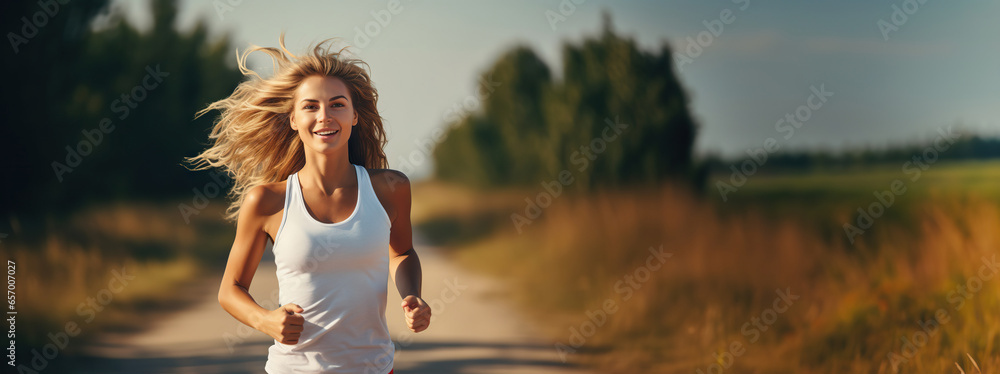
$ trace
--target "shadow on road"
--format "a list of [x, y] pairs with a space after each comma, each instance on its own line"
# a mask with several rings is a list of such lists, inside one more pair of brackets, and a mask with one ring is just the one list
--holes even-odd
[[[83, 356], [66, 360], [57, 367], [50, 367], [45, 371], [81, 373], [186, 373], [219, 374], [262, 373], [265, 364], [269, 342], [253, 342], [240, 345], [232, 355], [206, 354], [192, 354], [179, 357], [165, 357], [152, 355], [147, 357], [124, 357], [118, 358]], [[508, 355], [500, 355], [493, 357], [448, 358], [424, 360], [409, 364], [404, 368], [396, 367], [396, 373], [459, 373], [482, 372], [534, 372], [540, 370], [572, 369], [572, 367], [549, 360], [512, 357]], [[447, 341], [443, 342], [413, 342], [404, 346], [395, 341], [397, 360], [400, 355], [420, 355], [427, 352], [437, 351], [486, 350], [506, 352], [523, 350], [527, 351], [551, 349], [548, 345]], [[171, 351], [209, 351], [216, 347], [188, 345], [184, 347], [174, 347]]]

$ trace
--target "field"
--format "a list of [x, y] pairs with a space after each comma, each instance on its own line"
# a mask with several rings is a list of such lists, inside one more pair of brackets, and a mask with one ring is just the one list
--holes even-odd
[[[522, 308], [550, 327], [555, 350], [563, 352], [567, 359], [592, 365], [604, 371], [822, 373], [861, 372], [1000, 372], [1000, 283], [994, 258], [1000, 250], [1000, 161], [933, 165], [915, 178], [897, 166], [797, 175], [755, 175], [724, 203], [714, 189], [714, 181], [729, 175], [712, 176], [707, 192], [669, 186], [574, 195], [571, 185], [518, 234], [510, 214], [525, 214], [526, 197], [535, 198], [543, 189], [481, 191], [429, 181], [414, 188], [414, 220], [429, 239], [452, 248], [452, 254], [464, 264], [514, 282]], [[864, 233], [849, 236], [844, 227], [848, 222]], [[906, 192], [893, 193], [893, 180], [903, 182]], [[858, 221], [860, 207], [871, 219]]]
[[[691, 191], [679, 186], [577, 193], [570, 184], [519, 231], [510, 214], [530, 216], [524, 198], [538, 199], [543, 188], [477, 190], [432, 181], [415, 184], [413, 218], [421, 236], [448, 249], [454, 259], [469, 267], [501, 277], [514, 285], [516, 304], [547, 328], [554, 346], [567, 360], [597, 367], [602, 372], [766, 372], [771, 373], [912, 372], [1000, 373], [1000, 279], [994, 258], [1000, 250], [1000, 161], [934, 165], [914, 180], [897, 166], [797, 175], [754, 175], [724, 203], [712, 186], [729, 175], [712, 176], [708, 191]], [[46, 345], [48, 333], [61, 331], [67, 322], [76, 322], [82, 332], [66, 350], [71, 353], [97, 331], [142, 329], [150, 316], [183, 307], [190, 297], [183, 287], [224, 263], [233, 235], [233, 226], [219, 219], [224, 206], [212, 205], [186, 225], [173, 202], [98, 205], [60, 216], [11, 219], [12, 232], [3, 239], [3, 251], [17, 262], [18, 315], [18, 335], [23, 347]], [[843, 224], [858, 225], [859, 208], [878, 213], [852, 244]], [[906, 193], [892, 193], [894, 180], [905, 183]]]
[[72, 322], [79, 330], [60, 354], [74, 352], [99, 331], [127, 331], [144, 329], [156, 315], [185, 307], [185, 302], [203, 296], [187, 294], [185, 287], [198, 280], [205, 270], [225, 263], [234, 229], [220, 218], [224, 206], [210, 205], [188, 225], [184, 222], [175, 202], [143, 203], [95, 205], [67, 215], [24, 218], [11, 217], [12, 232], [3, 242], [3, 253], [16, 264], [16, 307], [18, 314], [16, 334], [21, 362], [27, 362], [31, 348], [51, 343], [49, 336], [71, 331], [65, 326]]

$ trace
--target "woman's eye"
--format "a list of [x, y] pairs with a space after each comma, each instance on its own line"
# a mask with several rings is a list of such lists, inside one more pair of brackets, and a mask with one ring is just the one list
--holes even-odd
[[340, 103], [336, 103], [332, 105], [335, 107], [344, 107], [344, 104]]

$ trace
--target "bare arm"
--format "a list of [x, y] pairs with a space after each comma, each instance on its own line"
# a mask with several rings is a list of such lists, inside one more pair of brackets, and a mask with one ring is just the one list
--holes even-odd
[[274, 210], [274, 201], [268, 201], [267, 192], [264, 187], [258, 186], [247, 193], [238, 218], [236, 237], [234, 241], [220, 287], [218, 297], [219, 303], [228, 313], [241, 322], [267, 334], [285, 344], [297, 344], [304, 320], [298, 313], [304, 311], [296, 304], [287, 304], [272, 311], [261, 307], [249, 293], [249, 288], [262, 256], [268, 237], [264, 227], [270, 211]]
[[402, 253], [397, 253], [390, 260], [390, 271], [397, 290], [402, 298], [409, 296], [421, 297], [421, 284], [422, 272], [419, 258], [415, 250], [412, 247]]
[[429, 326], [431, 313], [430, 307], [421, 299], [422, 272], [419, 258], [412, 244], [412, 228], [410, 220], [411, 198], [409, 181], [403, 174], [393, 171], [386, 171], [394, 176], [388, 189], [390, 202], [394, 212], [390, 234], [390, 275], [403, 301], [401, 305], [404, 310], [408, 327], [415, 332], [421, 332]]

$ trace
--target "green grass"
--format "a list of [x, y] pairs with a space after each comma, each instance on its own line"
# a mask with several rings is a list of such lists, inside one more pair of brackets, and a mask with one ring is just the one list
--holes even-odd
[[[913, 180], [914, 174], [905, 173], [901, 165], [883, 165], [844, 171], [816, 171], [798, 174], [758, 175], [750, 176], [745, 184], [732, 194], [731, 203], [766, 203], [780, 198], [794, 201], [831, 200], [839, 202], [871, 198], [874, 191], [888, 190], [895, 179], [902, 181], [907, 189], [903, 196], [909, 201], [935, 197], [974, 194], [984, 198], [1000, 201], [1000, 190], [997, 183], [1000, 179], [1000, 160], [953, 162], [943, 162], [930, 165], [927, 170], [923, 170], [917, 179]], [[717, 179], [728, 182], [729, 174], [712, 175], [709, 196], [721, 200], [714, 186]]]
[[758, 174], [749, 177], [747, 182], [736, 191], [728, 195], [728, 201], [723, 201], [715, 186], [716, 181], [729, 181], [729, 174], [711, 176], [705, 195], [719, 214], [726, 214], [753, 211], [771, 219], [795, 217], [819, 227], [825, 237], [843, 235], [843, 223], [856, 223], [859, 208], [867, 210], [871, 204], [878, 202], [875, 193], [892, 192], [891, 187], [895, 180], [902, 182], [906, 190], [900, 195], [893, 194], [893, 203], [878, 220], [877, 224], [912, 226], [920, 208], [944, 200], [963, 200], [974, 199], [980, 203], [1000, 205], [1000, 160], [944, 162], [932, 164], [914, 180], [912, 174], [904, 173], [902, 165], [879, 165], [847, 170], [778, 174]]

